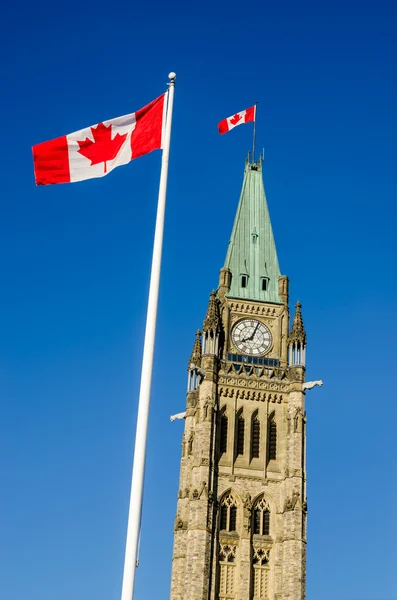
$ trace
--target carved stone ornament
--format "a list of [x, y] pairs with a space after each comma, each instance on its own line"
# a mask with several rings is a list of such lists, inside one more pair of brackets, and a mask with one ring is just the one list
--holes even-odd
[[202, 482], [202, 485], [199, 491], [199, 498], [203, 497], [206, 498], [208, 497], [208, 493], [207, 486], [206, 482]]
[[191, 455], [193, 451], [193, 446], [194, 436], [193, 432], [191, 432], [187, 443], [187, 455]]
[[170, 422], [172, 422], [176, 420], [181, 420], [186, 418], [186, 411], [179, 413], [170, 416]]
[[300, 407], [296, 409], [296, 410], [293, 421], [294, 423], [294, 432], [301, 432], [302, 430], [302, 423], [306, 423], [306, 419], [305, 415]]
[[182, 438], [182, 444], [181, 442], [182, 448], [182, 457], [185, 457], [186, 453], [186, 448], [185, 433], [183, 433]]
[[177, 515], [175, 520], [174, 531], [182, 530], [187, 529], [187, 527], [186, 523], [184, 523], [182, 519]]
[[306, 346], [306, 335], [303, 323], [301, 312], [301, 303], [297, 302], [295, 306], [296, 310], [293, 320], [291, 331], [289, 337], [289, 343], [299, 342], [302, 346]]
[[265, 306], [258, 304], [254, 304], [243, 302], [230, 302], [230, 310], [234, 313], [241, 313], [260, 316], [270, 316], [274, 317], [278, 316], [280, 311], [274, 307]]
[[299, 492], [293, 492], [292, 497], [287, 497], [285, 500], [284, 506], [284, 510], [285, 512], [294, 510], [298, 500], [299, 496]]
[[201, 344], [201, 331], [197, 329], [195, 340], [192, 351], [189, 361], [188, 366], [188, 370], [190, 370], [191, 366], [190, 368], [191, 363], [193, 363], [199, 367], [201, 366], [202, 351]]
[[207, 396], [204, 406], [203, 415], [203, 419], [206, 421], [212, 421], [212, 416], [214, 410], [215, 412], [217, 408], [215, 399], [211, 396]]
[[[282, 394], [278, 393], [263, 392], [250, 389], [246, 390], [235, 389], [230, 387], [222, 386], [219, 390], [220, 397], [238, 398], [253, 401], [264, 402], [266, 401], [280, 404], [285, 401]], [[272, 389], [274, 387], [277, 391], [280, 387], [288, 389], [288, 386], [279, 386], [276, 384], [269, 384], [265, 387]], [[264, 387], [263, 384], [253, 381], [250, 386], [248, 383], [246, 387]], [[220, 383], [223, 383], [223, 378], [220, 378]], [[231, 383], [230, 381], [226, 379], [227, 383]], [[241, 381], [237, 382], [241, 385]]]
[[207, 498], [208, 496], [208, 491], [206, 482], [202, 482], [202, 483], [199, 489], [195, 488], [192, 490], [190, 496], [191, 500], [198, 500], [203, 497], [203, 498]]
[[189, 497], [189, 489], [187, 488], [183, 489], [180, 489], [178, 494], [178, 498], [180, 499], [184, 499]]
[[[285, 392], [289, 391], [289, 384], [275, 381], [270, 382], [268, 376], [264, 377], [260, 376], [261, 377], [249, 378], [244, 371], [236, 376], [234, 376], [231, 371], [229, 374], [219, 376], [219, 383], [222, 384], [231, 385], [235, 387], [245, 387], [254, 388], [267, 391], [274, 391]], [[294, 370], [292, 367], [290, 371]]]
[[244, 527], [247, 532], [249, 532], [251, 528], [251, 524], [252, 504], [251, 496], [248, 492], [245, 496], [243, 504], [244, 512]]
[[220, 331], [220, 321], [219, 302], [216, 296], [216, 292], [212, 291], [210, 295], [209, 303], [206, 316], [203, 325], [203, 332], [207, 332], [211, 331], [215, 333]]
[[305, 390], [309, 390], [315, 388], [313, 387], [319, 386], [319, 387], [323, 386], [323, 382], [322, 380], [318, 380], [316, 381], [312, 381], [303, 383], [302, 389]]

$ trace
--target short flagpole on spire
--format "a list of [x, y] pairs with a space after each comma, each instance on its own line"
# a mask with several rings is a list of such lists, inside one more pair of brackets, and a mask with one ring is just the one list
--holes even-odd
[[254, 122], [253, 141], [253, 158], [252, 162], [255, 163], [255, 159], [256, 141], [256, 119], [257, 107], [258, 101], [254, 102]]
[[146, 324], [140, 387], [133, 467], [124, 568], [121, 600], [133, 600], [135, 576], [140, 533], [145, 463], [149, 408], [157, 313], [163, 239], [168, 170], [172, 117], [174, 93], [176, 74], [171, 71], [169, 78], [168, 106], [166, 116], [160, 180], [151, 272]]

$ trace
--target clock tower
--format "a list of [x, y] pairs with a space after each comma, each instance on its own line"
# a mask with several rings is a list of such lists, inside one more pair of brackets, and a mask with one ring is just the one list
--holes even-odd
[[208, 308], [201, 331], [197, 331], [192, 353], [188, 363], [188, 383], [177, 508], [174, 530], [171, 600], [305, 600], [306, 518], [307, 513], [305, 463], [305, 392], [304, 388], [306, 337], [301, 314], [301, 305], [297, 303], [291, 325], [288, 301], [288, 278], [280, 273], [276, 250], [262, 178], [262, 156], [257, 162], [246, 161], [242, 190], [224, 266], [221, 270], [218, 289], [210, 294]]

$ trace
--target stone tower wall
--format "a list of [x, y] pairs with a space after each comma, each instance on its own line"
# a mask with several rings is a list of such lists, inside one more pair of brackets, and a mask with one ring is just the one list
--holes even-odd
[[[304, 367], [287, 367], [288, 306], [259, 303], [239, 303], [224, 296], [221, 302], [221, 316], [224, 328], [223, 341], [217, 356], [204, 355], [201, 364], [205, 377], [196, 390], [188, 393], [185, 426], [183, 437], [180, 481], [175, 531], [171, 593], [171, 600], [253, 600], [254, 552], [269, 551], [266, 600], [305, 600], [306, 538], [306, 502], [304, 452], [305, 442]], [[267, 356], [279, 360], [279, 367], [250, 367], [246, 364], [235, 367], [228, 359], [229, 353], [236, 353], [229, 334], [231, 327], [242, 318], [253, 318], [263, 321], [271, 330], [274, 344]], [[218, 561], [220, 548], [232, 546], [237, 549], [233, 566], [234, 588], [230, 596], [220, 594], [220, 565]], [[220, 531], [220, 508], [223, 498], [230, 492], [237, 501], [237, 531]], [[253, 531], [253, 512], [256, 501], [264, 497], [270, 508], [270, 535], [256, 535]], [[275, 460], [268, 460], [268, 426], [272, 414], [277, 425], [277, 456]], [[246, 447], [243, 455], [236, 455], [236, 422], [241, 411], [245, 419], [244, 438]], [[250, 455], [253, 415], [260, 420], [260, 452], [257, 458]], [[228, 416], [227, 452], [220, 453], [220, 420], [222, 413]]]

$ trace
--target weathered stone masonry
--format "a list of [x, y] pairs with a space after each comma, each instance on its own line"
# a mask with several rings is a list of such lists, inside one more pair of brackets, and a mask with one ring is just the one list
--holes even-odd
[[303, 600], [305, 596], [306, 519], [307, 513], [305, 463], [305, 394], [304, 390], [306, 337], [299, 302], [289, 328], [288, 279], [280, 274], [275, 246], [262, 179], [262, 159], [255, 163], [246, 163], [243, 187], [225, 263], [221, 270], [218, 291], [211, 293], [202, 332], [198, 331], [188, 365], [189, 376], [174, 541], [171, 592], [171, 600]]

